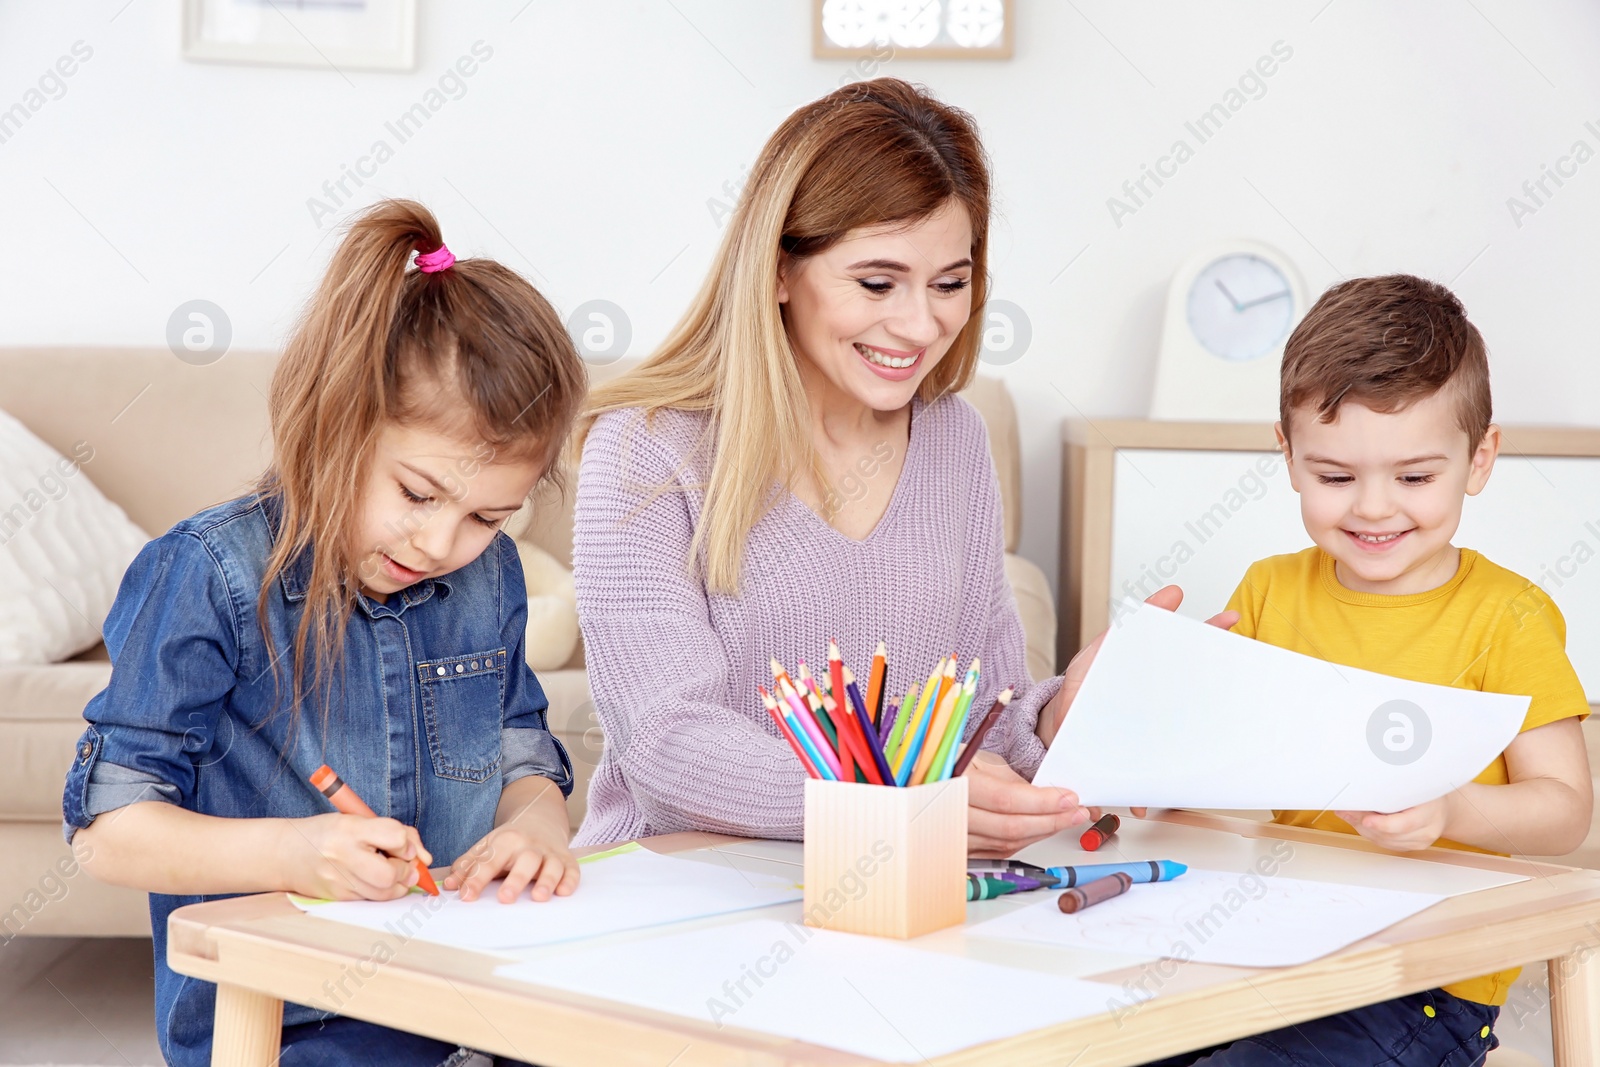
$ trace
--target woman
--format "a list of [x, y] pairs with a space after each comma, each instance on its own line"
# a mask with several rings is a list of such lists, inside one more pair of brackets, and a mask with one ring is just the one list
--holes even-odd
[[983, 422], [957, 392], [972, 379], [980, 351], [990, 197], [986, 159], [971, 117], [894, 78], [844, 87], [790, 115], [764, 147], [706, 282], [683, 320], [644, 366], [592, 393], [576, 508], [574, 570], [591, 684], [606, 742], [576, 845], [693, 829], [781, 839], [801, 836], [804, 771], [764, 710], [755, 687], [770, 680], [769, 661], [819, 660], [830, 636], [838, 636], [846, 661], [864, 666], [881, 638], [891, 651], [891, 692], [902, 692], [946, 653], [983, 658], [977, 708], [1010, 683], [1016, 695], [969, 770], [969, 847], [974, 855], [1004, 855], [1089, 818], [1071, 791], [1029, 785], [1084, 667], [1038, 683], [1026, 675], [1023, 628], [1004, 573], [1001, 504]]

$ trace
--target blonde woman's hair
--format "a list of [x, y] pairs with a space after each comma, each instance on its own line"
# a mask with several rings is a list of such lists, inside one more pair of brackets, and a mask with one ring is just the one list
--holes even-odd
[[775, 490], [819, 466], [810, 437], [807, 401], [777, 296], [780, 252], [793, 262], [824, 252], [856, 229], [918, 223], [954, 200], [968, 210], [973, 236], [972, 313], [948, 352], [920, 384], [918, 394], [925, 402], [969, 385], [981, 348], [990, 195], [987, 159], [972, 116], [899, 79], [884, 78], [848, 85], [792, 113], [766, 143], [749, 177], [709, 275], [683, 317], [658, 349], [636, 370], [595, 388], [583, 415], [579, 441], [601, 413], [621, 409], [709, 411], [710, 473], [688, 560], [713, 592], [736, 593], [746, 535], [773, 504]]
[[[443, 245], [438, 224], [428, 209], [410, 200], [386, 200], [355, 217], [275, 369], [268, 402], [275, 457], [254, 488], [279, 502], [281, 519], [256, 606], [265, 635], [272, 586], [304, 550], [314, 548], [307, 590], [293, 644], [293, 723], [313, 686], [327, 691], [359, 593], [356, 578], [360, 562], [375, 546], [355, 545], [361, 502], [379, 431], [387, 424], [420, 426], [489, 447], [484, 462], [532, 461], [541, 465], [541, 478], [550, 477], [586, 390], [586, 371], [556, 311], [526, 280], [492, 260], [468, 257], [432, 274], [408, 267], [413, 253], [433, 252]], [[285, 649], [270, 649], [276, 683]]]

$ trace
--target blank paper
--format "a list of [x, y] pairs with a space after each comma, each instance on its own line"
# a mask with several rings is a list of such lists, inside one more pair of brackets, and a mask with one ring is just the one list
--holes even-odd
[[1114, 623], [1038, 772], [1034, 783], [1074, 789], [1085, 804], [1248, 809], [1366, 810], [1392, 812], [1437, 798], [1474, 779], [1507, 747], [1520, 729], [1531, 698], [1413, 682], [1336, 664], [1249, 639], [1142, 603]]
[[1118, 987], [922, 951], [901, 942], [816, 929], [770, 920], [745, 921], [609, 944], [576, 947], [530, 962], [499, 967], [497, 975], [683, 1016], [711, 1024], [789, 1037], [889, 1062], [915, 1062], [1077, 1018], [1109, 1011], [1127, 1002], [1127, 992]]

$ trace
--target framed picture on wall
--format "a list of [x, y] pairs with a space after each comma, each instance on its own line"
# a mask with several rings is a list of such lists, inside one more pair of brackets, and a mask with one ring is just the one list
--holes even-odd
[[415, 67], [416, 0], [184, 0], [182, 54], [188, 60], [352, 69], [408, 71]]
[[813, 57], [818, 58], [867, 58], [881, 61], [892, 56], [939, 59], [1010, 59], [1014, 51], [1014, 0], [813, 0]]

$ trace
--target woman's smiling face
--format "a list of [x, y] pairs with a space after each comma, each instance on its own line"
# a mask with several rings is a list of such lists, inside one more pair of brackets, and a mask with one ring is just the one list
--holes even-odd
[[971, 315], [972, 225], [966, 209], [953, 199], [929, 216], [912, 224], [856, 230], [817, 256], [780, 263], [778, 298], [784, 309], [786, 330], [797, 352], [838, 391], [877, 411], [895, 411], [909, 404], [923, 379], [942, 359]]

